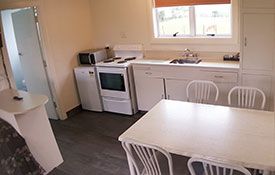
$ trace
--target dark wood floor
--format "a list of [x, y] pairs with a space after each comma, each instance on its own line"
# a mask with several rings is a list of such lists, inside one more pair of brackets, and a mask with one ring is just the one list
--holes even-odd
[[[120, 142], [117, 140], [120, 134], [122, 133], [139, 119], [143, 115], [139, 113], [132, 117], [117, 114], [107, 113], [97, 113], [84, 111], [64, 121], [50, 121], [59, 146], [64, 159], [64, 163], [51, 172], [50, 175], [129, 175], [128, 166], [125, 153], [121, 146]], [[186, 167], [186, 159], [178, 156], [173, 156], [173, 161], [180, 165], [174, 167], [175, 172], [181, 172], [175, 174], [189, 174]]]

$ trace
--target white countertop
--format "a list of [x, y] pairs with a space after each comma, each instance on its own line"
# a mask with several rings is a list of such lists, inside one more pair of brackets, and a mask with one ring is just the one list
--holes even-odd
[[198, 104], [185, 102], [166, 100], [162, 100], [152, 109], [119, 137], [120, 141], [129, 139], [137, 141], [142, 143], [159, 146], [171, 153], [190, 157], [195, 156], [199, 156], [207, 158], [211, 158], [244, 166], [250, 168], [271, 170], [275, 171], [275, 128], [274, 113], [270, 112], [235, 108], [221, 106]]
[[[0, 109], [15, 115], [19, 114], [23, 114], [29, 111], [47, 103], [48, 101], [48, 97], [43, 95], [36, 95], [28, 93], [23, 91], [19, 91], [11, 89], [7, 89], [0, 92]], [[19, 101], [13, 99], [14, 96], [18, 96], [23, 97], [23, 100]]]
[[199, 64], [170, 64], [170, 61], [172, 60], [165, 60], [147, 59], [138, 59], [130, 62], [133, 64], [146, 65], [152, 65], [169, 66], [174, 66], [189, 67], [193, 67], [210, 68], [217, 68], [234, 69], [239, 69], [240, 67], [240, 66], [239, 62], [227, 61], [204, 61], [202, 58], [203, 62], [202, 60]]

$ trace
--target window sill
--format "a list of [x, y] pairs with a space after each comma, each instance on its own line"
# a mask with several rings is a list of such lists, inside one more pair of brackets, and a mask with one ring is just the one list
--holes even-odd
[[203, 37], [199, 36], [201, 37], [176, 37], [178, 38], [170, 37], [151, 38], [151, 44], [209, 44], [213, 45], [228, 44], [232, 45], [233, 44], [238, 44], [238, 41], [235, 39], [231, 37], [220, 36], [210, 37]]
[[230, 35], [222, 35], [212, 36], [198, 35], [196, 36], [186, 35], [184, 36], [175, 36], [177, 37], [166, 36], [154, 37], [157, 39], [232, 39], [232, 36]]

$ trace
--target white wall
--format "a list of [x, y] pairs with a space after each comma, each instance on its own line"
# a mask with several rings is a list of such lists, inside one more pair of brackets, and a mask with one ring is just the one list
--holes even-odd
[[78, 66], [77, 61], [77, 53], [82, 50], [92, 48], [92, 31], [90, 3], [90, 0], [31, 0], [33, 1], [25, 0], [5, 0], [0, 3], [0, 9], [14, 8], [18, 8], [30, 6], [38, 6], [39, 18], [42, 36], [43, 40], [44, 54], [49, 66], [50, 79], [58, 104], [58, 110], [61, 115], [61, 119], [66, 119], [66, 112], [72, 109], [80, 104], [78, 97], [74, 78], [73, 69], [74, 67]]
[[40, 9], [43, 10], [42, 19], [46, 23], [42, 27], [46, 30], [48, 42], [48, 48], [52, 54], [47, 56], [50, 58], [50, 65], [54, 66], [56, 79], [55, 83], [56, 87], [56, 92], [61, 105], [62, 111], [67, 111], [72, 109], [80, 104], [78, 97], [73, 70], [73, 68], [78, 66], [77, 57], [77, 53], [82, 50], [92, 48], [92, 30], [90, 8], [90, 0], [57, 0], [45, 0], [42, 5]]
[[196, 51], [209, 52], [238, 52], [239, 50], [239, 17], [238, 13], [239, 7], [239, 0], [233, 0], [233, 31], [234, 35], [232, 39], [178, 39], [173, 41], [170, 39], [153, 39], [152, 14], [152, 4], [153, 0], [91, 0], [92, 4], [92, 12], [94, 33], [94, 42], [97, 47], [103, 47], [106, 45], [111, 45], [125, 43], [140, 43], [144, 44], [146, 50], [171, 50], [175, 51], [179, 50], [183, 51], [185, 47]]
[[6, 75], [3, 65], [2, 52], [0, 49], [0, 91], [1, 91], [5, 89], [9, 88], [9, 84], [7, 79], [7, 75]]

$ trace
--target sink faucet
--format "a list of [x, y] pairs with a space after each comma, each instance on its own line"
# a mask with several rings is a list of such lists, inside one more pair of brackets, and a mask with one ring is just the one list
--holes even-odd
[[198, 56], [198, 54], [191, 51], [191, 50], [187, 48], [184, 50], [183, 57], [188, 58], [197, 58]]

